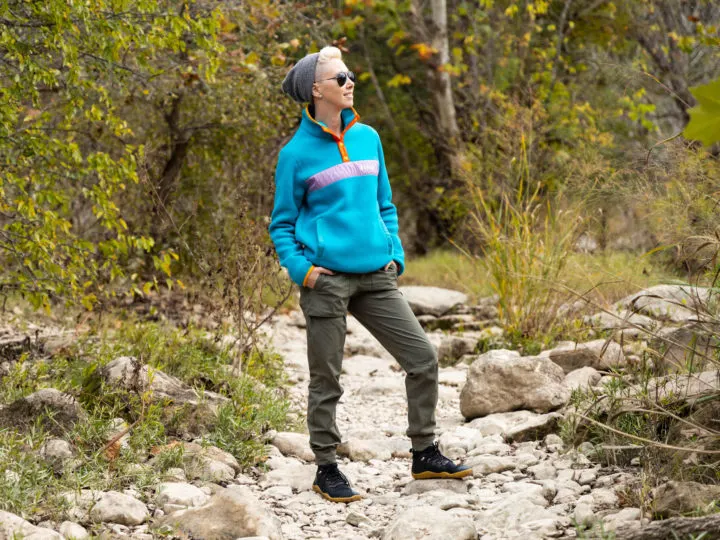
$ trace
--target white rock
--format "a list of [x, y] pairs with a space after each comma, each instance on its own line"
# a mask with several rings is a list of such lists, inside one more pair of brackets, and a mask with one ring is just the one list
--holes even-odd
[[279, 449], [282, 454], [286, 456], [295, 456], [306, 461], [310, 462], [314, 461], [314, 454], [311, 449], [309, 443], [308, 434], [289, 432], [279, 432], [271, 439], [271, 444]]
[[537, 480], [541, 480], [554, 479], [556, 474], [556, 470], [550, 461], [545, 461], [533, 466], [528, 468], [528, 472], [534, 476]]
[[71, 520], [83, 522], [89, 520], [89, 509], [104, 495], [102, 491], [85, 489], [78, 491], [69, 491], [61, 493], [61, 497], [66, 502], [69, 508], [66, 512], [67, 517]]
[[477, 522], [481, 524], [485, 532], [495, 535], [500, 538], [510, 538], [509, 532], [527, 537], [527, 533], [536, 532], [540, 526], [542, 532], [538, 537], [543, 538], [552, 534], [562, 525], [562, 518], [553, 511], [547, 509], [548, 503], [542, 493], [533, 491], [511, 494], [502, 498], [477, 515]]
[[660, 319], [681, 322], [695, 319], [697, 315], [696, 311], [698, 306], [705, 304], [709, 299], [711, 292], [709, 288], [678, 285], [657, 285], [629, 296], [617, 302], [616, 309], [627, 309]]
[[64, 540], [62, 535], [50, 529], [35, 526], [22, 518], [12, 513], [0, 510], [0, 538], [9, 538], [7, 539], [22, 538], [25, 540]]
[[347, 456], [353, 461], [362, 461], [367, 462], [373, 459], [388, 460], [392, 458], [392, 450], [386, 447], [381, 440], [371, 440], [351, 438], [337, 447], [337, 453], [342, 456]]
[[465, 304], [468, 296], [460, 292], [436, 287], [414, 286], [404, 286], [399, 289], [408, 302], [415, 315], [431, 314], [437, 317], [441, 316], [459, 304]]
[[549, 434], [544, 438], [544, 443], [548, 451], [555, 452], [561, 451], [564, 448], [564, 444], [562, 438], [556, 434]]
[[271, 540], [281, 540], [282, 536], [280, 522], [264, 505], [260, 503], [248, 488], [243, 486], [232, 486], [226, 489], [221, 488], [211, 498], [208, 502], [201, 506], [179, 511], [158, 520], [157, 526], [169, 525], [182, 532], [184, 536], [196, 538], [245, 538], [255, 536], [264, 536]]
[[591, 493], [593, 500], [593, 509], [597, 511], [616, 507], [619, 503], [617, 496], [614, 490], [609, 488], [600, 488], [592, 491]]
[[549, 358], [554, 362], [562, 367], [566, 374], [583, 367], [591, 367], [604, 370], [623, 366], [625, 362], [624, 354], [621, 346], [617, 342], [599, 339], [590, 342], [577, 344], [570, 342], [566, 342], [551, 350], [542, 352], [540, 356]]
[[178, 467], [174, 467], [166, 470], [163, 474], [163, 478], [168, 481], [186, 482], [186, 477], [184, 469]]
[[441, 366], [453, 365], [465, 355], [470, 354], [474, 352], [479, 340], [478, 335], [469, 332], [463, 335], [447, 334], [440, 332], [433, 332], [428, 334], [428, 338], [433, 347], [436, 351], [439, 362]]
[[555, 428], [562, 415], [557, 413], [540, 414], [525, 410], [490, 414], [481, 418], [477, 418], [468, 423], [466, 427], [478, 430], [481, 435], [486, 436], [498, 434], [507, 440], [516, 441], [532, 440], [543, 437], [549, 431]]
[[451, 479], [429, 479], [427, 480], [412, 480], [404, 487], [402, 492], [405, 496], [420, 494], [432, 491], [449, 491], [455, 493], [463, 494], [467, 493], [468, 487], [468, 483], [461, 480]]
[[597, 518], [595, 513], [592, 508], [592, 504], [584, 502], [586, 503], [578, 503], [575, 507], [573, 515], [576, 522], [580, 525], [586, 527], [591, 527]]
[[477, 532], [471, 519], [459, 518], [447, 512], [431, 506], [419, 506], [404, 511], [388, 526], [383, 537], [384, 540], [446, 540], [450, 539], [457, 540], [476, 540]]
[[642, 513], [640, 508], [624, 508], [617, 513], [606, 515], [603, 519], [604, 530], [611, 532], [617, 530], [618, 528], [626, 526], [630, 522], [635, 522], [639, 523], [642, 517]]
[[142, 364], [134, 357], [118, 357], [98, 370], [102, 378], [108, 383], [114, 386], [130, 389], [138, 387], [146, 389], [150, 392], [153, 400], [171, 399], [175, 403], [185, 403], [195, 406], [200, 405], [201, 401], [214, 410], [222, 404], [228, 402], [228, 398], [214, 392], [204, 391], [201, 399], [196, 391], [177, 378], [161, 371]]
[[586, 316], [584, 319], [585, 323], [590, 325], [599, 330], [620, 329], [625, 329], [634, 328], [638, 326], [647, 329], [652, 329], [657, 326], [657, 322], [651, 318], [637, 313], [633, 313], [625, 309], [621, 309], [612, 313], [599, 312], [591, 316]]
[[588, 470], [576, 471], [576, 476], [578, 484], [583, 485], [590, 485], [594, 483], [597, 478], [597, 471], [590, 469]]
[[71, 444], [62, 439], [53, 438], [48, 440], [40, 447], [40, 455], [47, 460], [65, 460], [73, 457], [74, 453]]
[[515, 351], [496, 350], [480, 355], [469, 368], [467, 384], [462, 389], [460, 406], [462, 415], [468, 418], [473, 418], [499, 412], [505, 412], [521, 409], [529, 409], [535, 412], [547, 412], [565, 404], [569, 398], [570, 393], [563, 384], [564, 374], [562, 369], [546, 357], [519, 357]]
[[565, 376], [564, 383], [569, 390], [584, 389], [597, 385], [601, 379], [601, 375], [597, 370], [592, 367], [584, 367], [577, 369], [570, 372]]
[[310, 490], [314, 479], [317, 467], [310, 465], [306, 465], [299, 463], [294, 464], [279, 468], [264, 474], [261, 478], [266, 481], [271, 485], [287, 485], [298, 491]]
[[363, 514], [359, 512], [354, 511], [350, 511], [347, 515], [346, 519], [347, 523], [356, 527], [360, 526], [362, 524], [368, 524], [372, 522], [368, 517]]
[[160, 507], [167, 513], [179, 509], [190, 507], [200, 506], [209, 500], [209, 496], [197, 487], [187, 483], [162, 483], [157, 488], [155, 501], [158, 507]]
[[232, 480], [235, 475], [235, 471], [226, 463], [205, 457], [200, 457], [188, 468], [192, 478], [214, 482], [227, 482]]
[[90, 516], [93, 521], [100, 522], [109, 522], [124, 525], [138, 525], [145, 522], [149, 516], [148, 508], [140, 501], [130, 496], [113, 491], [105, 493], [90, 511]]
[[196, 443], [184, 443], [184, 452], [183, 456], [186, 462], [192, 465], [194, 459], [198, 458], [201, 460], [206, 458], [223, 463], [232, 469], [235, 473], [239, 473], [242, 469], [236, 458], [232, 454], [214, 446], [202, 446]]
[[78, 540], [82, 540], [90, 536], [86, 529], [82, 526], [76, 523], [69, 521], [64, 521], [60, 526], [58, 530], [66, 539], [71, 540], [73, 539]]
[[441, 369], [439, 373], [439, 384], [449, 386], [456, 387], [460, 387], [465, 384], [466, 380], [467, 374], [466, 370], [448, 369]]
[[475, 475], [481, 474], [482, 475], [515, 469], [518, 464], [516, 458], [508, 456], [479, 455], [468, 458], [466, 464], [472, 468]]

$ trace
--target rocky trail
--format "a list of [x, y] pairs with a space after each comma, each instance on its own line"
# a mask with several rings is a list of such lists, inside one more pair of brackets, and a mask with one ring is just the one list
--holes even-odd
[[[441, 364], [437, 435], [442, 452], [473, 467], [475, 476], [461, 480], [413, 480], [411, 476], [404, 374], [382, 346], [349, 315], [341, 382], [345, 390], [336, 415], [344, 441], [339, 450], [339, 466], [365, 498], [347, 505], [327, 502], [310, 489], [316, 471], [306, 433], [267, 433], [267, 461], [243, 472], [233, 456], [194, 437], [194, 442], [184, 442], [183, 466], [167, 470], [162, 482], [151, 489], [99, 492], [86, 489], [67, 493], [66, 521], [33, 523], [0, 510], [0, 539], [20, 534], [27, 538], [85, 538], [88, 527], [101, 528], [105, 538], [156, 538], [166, 524], [190, 538], [343, 539], [486, 539], [602, 538], [611, 533], [618, 539], [642, 538], [642, 531], [654, 527], [638, 505], [639, 459], [632, 453], [622, 460], [606, 458], [614, 451], [585, 443], [568, 448], [558, 434], [563, 416], [571, 413], [569, 402], [573, 388], [592, 387], [600, 394], [614, 371], [634, 363], [647, 343], [644, 329], [670, 336], [669, 360], [691, 339], [698, 313], [691, 304], [703, 290], [686, 291], [676, 286], [661, 286], [618, 302], [609, 313], [584, 318], [591, 331], [613, 331], [611, 338], [578, 343], [565, 342], [536, 356], [522, 356], [516, 351], [496, 349], [477, 355], [478, 344], [490, 346], [504, 334], [497, 325], [493, 298], [471, 307], [462, 293], [425, 287], [401, 288], [437, 349]], [[283, 357], [294, 415], [305, 416], [308, 380], [304, 320], [299, 311], [276, 317], [267, 331], [267, 340]], [[153, 393], [194, 408], [222, 403], [223, 396], [209, 395], [200, 401], [178, 380], [157, 370], [151, 383], [147, 378], [147, 368], [131, 357], [119, 357], [99, 371], [107, 384], [148, 386]], [[19, 412], [31, 419], [40, 405], [58, 410], [69, 419], [83, 413], [71, 397], [52, 389], [44, 389], [0, 409], [0, 421]], [[678, 510], [684, 504], [696, 505], [701, 488], [670, 483], [652, 494], [655, 508]], [[715, 390], [716, 372], [711, 370], [689, 378], [673, 377], [673, 390], [689, 400]], [[54, 438], [40, 451], [44, 457], [61, 462], [74, 459], [69, 443]], [[706, 486], [705, 499], [720, 498], [713, 486]], [[670, 392], [666, 385], [658, 377], [657, 388]]]
[[[462, 480], [413, 480], [410, 474], [409, 442], [405, 435], [407, 410], [403, 374], [394, 361], [358, 322], [348, 315], [348, 331], [342, 381], [345, 393], [338, 407], [338, 424], [345, 440], [339, 451], [341, 468], [365, 499], [346, 505], [327, 502], [310, 490], [315, 471], [306, 434], [279, 433], [272, 437], [273, 452], [266, 464], [271, 470], [259, 477], [259, 482], [248, 482], [249, 487], [278, 519], [285, 538], [393, 539], [430, 538], [442, 539], [576, 538], [575, 522], [588, 523], [601, 519], [606, 531], [641, 526], [640, 508], [620, 508], [618, 493], [632, 478], [633, 472], [593, 464], [583, 453], [565, 448], [559, 436], [553, 432], [560, 414], [519, 410], [490, 414], [467, 423], [461, 412], [461, 390], [467, 381], [469, 365], [462, 363], [440, 369], [440, 386], [437, 416], [440, 447], [449, 456], [474, 467], [474, 478]], [[292, 389], [293, 403], [304, 412], [308, 377], [302, 315], [296, 313], [276, 320], [272, 333], [276, 348], [283, 354], [291, 380], [298, 382]], [[476, 339], [463, 335], [433, 334], [431, 339], [448, 358], [463, 350], [451, 341]], [[425, 298], [424, 309], [414, 305], [426, 322], [432, 317], [427, 311], [441, 313], [448, 308]], [[520, 356], [510, 351], [492, 351], [486, 355], [504, 362]], [[567, 390], [555, 380], [555, 392], [567, 398]], [[511, 407], [513, 388], [507, 388], [508, 395], [500, 397]], [[500, 329], [487, 329], [483, 335], [497, 335]], [[580, 449], [591, 453], [592, 444]]]

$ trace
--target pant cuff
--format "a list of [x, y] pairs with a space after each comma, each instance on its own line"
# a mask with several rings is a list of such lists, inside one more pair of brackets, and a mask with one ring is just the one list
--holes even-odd
[[412, 449], [417, 451], [425, 449], [433, 444], [435, 439], [433, 435], [432, 437], [414, 438], [411, 439], [412, 445]]
[[330, 450], [322, 451], [314, 451], [316, 465], [325, 465], [332, 464], [336, 463], [336, 452], [334, 448]]

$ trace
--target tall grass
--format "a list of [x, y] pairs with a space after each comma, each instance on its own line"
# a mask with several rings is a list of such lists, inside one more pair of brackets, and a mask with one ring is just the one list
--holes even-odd
[[[524, 137], [521, 142], [522, 157], [518, 186], [514, 193], [504, 193], [492, 200], [483, 188], [473, 181], [467, 182], [473, 205], [470, 214], [470, 230], [474, 234], [488, 268], [491, 287], [499, 296], [499, 315], [506, 329], [512, 336], [527, 337], [549, 333], [555, 323], [559, 306], [566, 300], [554, 289], [573, 249], [581, 222], [581, 204], [561, 205], [561, 196], [548, 197], [541, 194], [541, 182], [533, 182]], [[466, 252], [468, 256], [478, 259], [479, 255]]]

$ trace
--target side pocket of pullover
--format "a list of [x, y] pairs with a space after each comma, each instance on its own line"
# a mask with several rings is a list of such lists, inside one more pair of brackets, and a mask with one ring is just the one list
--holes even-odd
[[302, 182], [298, 182], [295, 176], [295, 168], [296, 162], [293, 156], [284, 148], [279, 155], [275, 175], [275, 191], [274, 204], [269, 231], [280, 261], [281, 265], [286, 268], [293, 282], [302, 285], [306, 275], [313, 264], [303, 255], [301, 245], [297, 242], [295, 234], [295, 227], [299, 212], [305, 192], [305, 187]]

